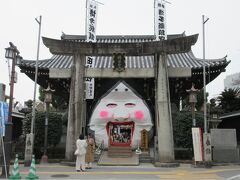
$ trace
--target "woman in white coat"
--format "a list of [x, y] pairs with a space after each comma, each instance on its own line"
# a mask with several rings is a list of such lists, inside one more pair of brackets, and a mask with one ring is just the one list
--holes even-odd
[[76, 155], [76, 171], [79, 172], [81, 171], [79, 170], [84, 171], [85, 171], [85, 158], [87, 143], [85, 139], [84, 141], [84, 136], [82, 133], [79, 137], [79, 138], [76, 142], [76, 146], [77, 148], [74, 154]]

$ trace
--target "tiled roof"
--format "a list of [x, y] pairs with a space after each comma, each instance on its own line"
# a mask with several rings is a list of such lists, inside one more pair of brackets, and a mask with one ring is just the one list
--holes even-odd
[[[170, 54], [167, 57], [167, 62], [169, 67], [177, 68], [180, 67], [190, 67], [194, 69], [199, 69], [203, 67], [203, 60], [195, 57], [192, 51], [186, 53]], [[43, 69], [56, 68], [71, 68], [73, 61], [73, 57], [68, 55], [54, 55], [49, 59], [39, 61], [38, 67]], [[156, 37], [152, 35], [146, 35], [144, 36], [97, 36], [97, 42], [106, 43], [123, 43], [140, 42], [153, 41]], [[126, 59], [126, 68], [154, 68], [154, 56], [127, 56]], [[113, 64], [112, 57], [110, 56], [96, 56], [95, 61], [94, 68], [112, 68]], [[226, 57], [218, 59], [205, 60], [205, 66], [209, 66], [212, 67], [227, 64]], [[61, 38], [67, 41], [76, 41], [78, 42], [85, 41], [85, 36], [75, 35], [67, 35], [63, 34]], [[23, 60], [19, 66], [35, 67], [35, 61]], [[168, 39], [170, 39], [178, 37], [185, 36], [184, 32], [183, 34], [173, 35], [168, 36]]]

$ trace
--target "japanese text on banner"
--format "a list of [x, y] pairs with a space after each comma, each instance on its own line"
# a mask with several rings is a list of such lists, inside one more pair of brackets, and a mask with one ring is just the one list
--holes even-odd
[[[92, 0], [88, 1], [87, 2], [87, 9], [86, 30], [87, 42], [96, 42], [96, 29], [97, 15], [98, 5], [96, 1], [90, 1]], [[94, 97], [94, 78], [89, 78], [89, 77], [85, 79], [86, 87], [86, 99], [93, 99]], [[93, 68], [95, 63], [95, 57], [89, 56], [87, 56], [86, 59], [86, 67], [89, 68]]]
[[166, 15], [165, 2], [163, 1], [155, 0], [155, 30], [156, 40], [163, 40], [167, 39], [166, 24]]

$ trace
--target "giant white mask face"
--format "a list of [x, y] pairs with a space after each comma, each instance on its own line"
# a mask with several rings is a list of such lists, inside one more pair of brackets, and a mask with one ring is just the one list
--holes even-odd
[[111, 92], [101, 99], [99, 103], [95, 108], [91, 117], [89, 125], [91, 130], [95, 131], [95, 138], [97, 145], [104, 141], [104, 147], [107, 148], [109, 144], [114, 145], [129, 145], [133, 148], [136, 148], [141, 138], [141, 131], [145, 128], [148, 132], [152, 127], [152, 120], [149, 109], [142, 99], [140, 98], [130, 89], [124, 83], [120, 82]]

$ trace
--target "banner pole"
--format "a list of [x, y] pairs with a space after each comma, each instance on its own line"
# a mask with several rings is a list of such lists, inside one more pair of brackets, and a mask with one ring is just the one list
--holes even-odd
[[[5, 171], [6, 173], [7, 171], [6, 159], [5, 154], [5, 149], [4, 145], [3, 136], [1, 136], [1, 141], [2, 145], [3, 155], [4, 163]], [[8, 176], [8, 175], [9, 174], [5, 173], [6, 177], [7, 180]]]

